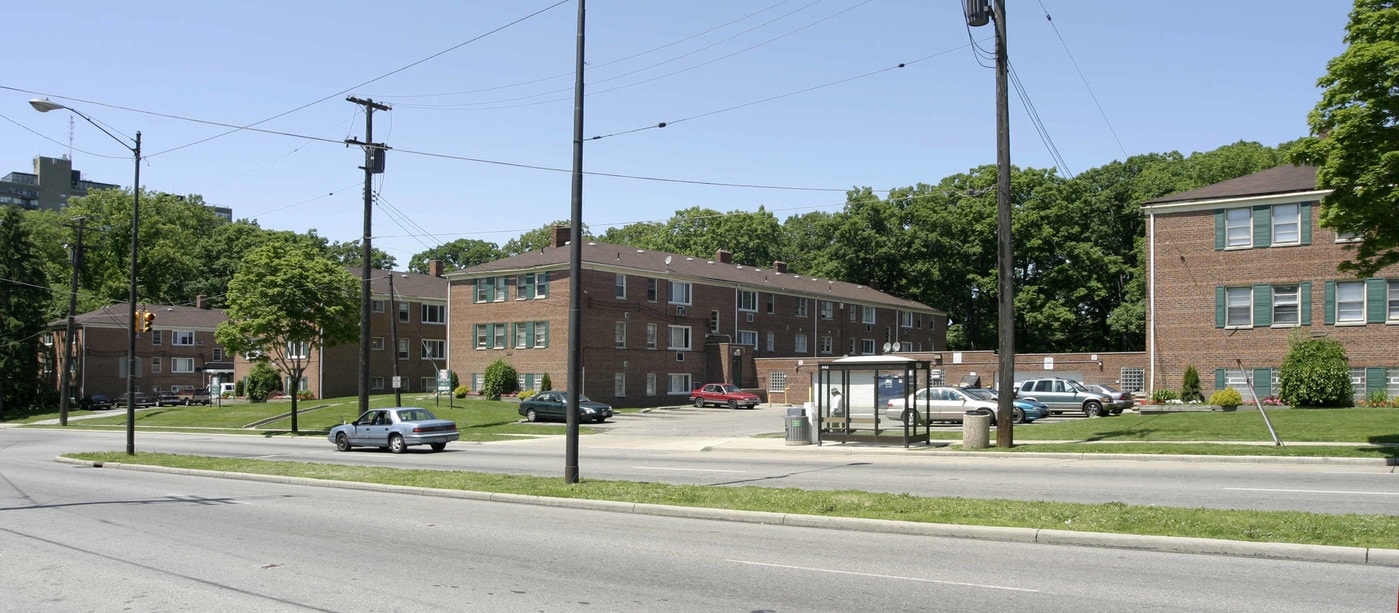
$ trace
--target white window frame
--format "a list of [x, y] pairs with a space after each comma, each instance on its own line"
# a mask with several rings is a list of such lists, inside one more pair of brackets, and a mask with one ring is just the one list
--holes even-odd
[[766, 350], [770, 352], [774, 352], [776, 343], [775, 340], [775, 333], [770, 331], [766, 333]]
[[[162, 330], [152, 330], [151, 335], [151, 343], [154, 347], [154, 345], [162, 345], [163, 339]], [[52, 346], [52, 337], [51, 335], [46, 344]]]
[[1247, 207], [1227, 209], [1224, 214], [1225, 222], [1225, 249], [1238, 249], [1251, 248], [1253, 244], [1253, 222], [1252, 209]]
[[1225, 328], [1248, 328], [1253, 326], [1253, 289], [1250, 285], [1242, 287], [1226, 287], [1225, 311], [1226, 309]]
[[548, 321], [538, 321], [534, 323], [534, 342], [533, 347], [538, 348], [544, 348], [548, 346], [547, 342], [548, 334]]
[[737, 344], [746, 345], [752, 347], [756, 350], [758, 346], [758, 335], [756, 331], [750, 330], [739, 330], [737, 336]]
[[807, 317], [809, 309], [809, 302], [807, 298], [799, 297], [796, 300], [795, 316], [800, 317]]
[[211, 355], [212, 361], [216, 361], [216, 362], [224, 360], [224, 352], [222, 347], [213, 347], [211, 350]]
[[691, 381], [692, 374], [688, 373], [668, 373], [668, 395], [689, 395], [693, 389]]
[[615, 288], [615, 298], [621, 300], [625, 300], [627, 296], [626, 287], [626, 274], [616, 273]]
[[474, 348], [478, 350], [490, 349], [490, 344], [491, 332], [488, 324], [474, 324], [474, 335], [475, 337]]
[[171, 346], [195, 346], [195, 332], [187, 330], [171, 330]]
[[[1295, 327], [1300, 325], [1300, 289], [1298, 285], [1274, 285], [1272, 289], [1272, 326], [1277, 327]], [[1283, 321], [1284, 317], [1279, 316], [1290, 314], [1287, 321]]]
[[186, 374], [195, 372], [195, 359], [192, 357], [172, 357], [170, 361], [170, 372], [174, 374]]
[[398, 341], [398, 347], [396, 356], [398, 360], [405, 360], [410, 359], [410, 339], [406, 338], [400, 338]]
[[874, 324], [876, 321], [876, 308], [871, 306], [861, 306], [861, 322], [865, 324]]
[[693, 337], [691, 326], [684, 326], [670, 325], [668, 328], [668, 350], [683, 351], [691, 350]]
[[1399, 323], [1399, 279], [1389, 279], [1387, 282], [1387, 317], [1386, 321], [1389, 323]]
[[834, 320], [834, 303], [830, 301], [818, 300], [818, 310], [820, 319], [827, 320]]
[[646, 373], [646, 396], [657, 396], [657, 373]]
[[151, 374], [158, 374], [162, 372], [162, 357], [158, 356], [154, 356], [150, 358], [150, 370]]
[[691, 283], [687, 282], [674, 281], [670, 281], [668, 289], [668, 300], [669, 304], [682, 305], [692, 305], [693, 289]]
[[411, 323], [411, 304], [400, 300], [397, 304], [397, 321], [400, 323]]
[[1301, 243], [1301, 206], [1297, 203], [1275, 205], [1272, 210], [1272, 245], [1296, 245]]
[[385, 341], [384, 337], [371, 337], [371, 351], [381, 351], [385, 349]]
[[820, 337], [820, 344], [819, 353], [823, 355], [831, 355], [833, 352], [833, 337], [828, 335]]
[[757, 312], [758, 295], [756, 291], [739, 289], [738, 292], [738, 304], [737, 309], [742, 312]]
[[494, 326], [495, 332], [492, 341], [492, 348], [496, 348], [503, 349], [507, 347], [509, 341], [508, 336], [508, 329], [505, 323], [496, 323]]
[[875, 355], [877, 350], [875, 339], [861, 339], [861, 353], [864, 355]]
[[378, 299], [371, 300], [371, 308], [372, 312], [377, 313], [381, 313], [385, 312], [385, 307], [386, 301]]
[[806, 334], [802, 333], [799, 333], [794, 336], [794, 352], [798, 354], [805, 354], [808, 350], [808, 338]]
[[614, 324], [614, 347], [618, 349], [626, 349], [627, 325], [626, 321], [616, 321]]
[[912, 311], [899, 311], [899, 321], [900, 327], [907, 328], [912, 328], [914, 320]]
[[648, 323], [646, 329], [646, 348], [650, 350], [657, 349], [658, 327], [656, 323]]
[[523, 323], [514, 323], [514, 348], [521, 349], [529, 348], [528, 327]]
[[646, 296], [647, 302], [653, 303], [657, 302], [659, 287], [659, 280], [655, 278], [647, 278], [647, 292]]
[[[1366, 294], [1364, 281], [1340, 281], [1335, 284], [1335, 322], [1339, 325], [1362, 325], [1366, 322], [1365, 305]], [[1351, 294], [1343, 301], [1343, 293]]]
[[309, 343], [303, 342], [288, 342], [286, 345], [286, 352], [285, 357], [288, 359], [309, 359], [310, 347]]
[[614, 396], [620, 398], [626, 398], [626, 373], [619, 372], [614, 374]]
[[422, 339], [420, 342], [421, 359], [440, 360], [445, 360], [446, 356], [446, 343], [445, 339]]
[[421, 323], [425, 324], [446, 325], [446, 305], [422, 303], [420, 310]]

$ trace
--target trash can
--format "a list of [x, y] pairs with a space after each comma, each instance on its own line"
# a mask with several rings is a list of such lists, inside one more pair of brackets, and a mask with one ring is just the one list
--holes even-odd
[[811, 430], [810, 421], [803, 408], [789, 408], [785, 420], [786, 446], [810, 445]]
[[979, 412], [967, 411], [963, 419], [963, 436], [962, 445], [963, 449], [983, 449], [989, 447], [989, 431], [991, 415]]

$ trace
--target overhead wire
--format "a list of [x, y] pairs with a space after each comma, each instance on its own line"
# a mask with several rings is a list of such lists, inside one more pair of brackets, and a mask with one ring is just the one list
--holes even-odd
[[1108, 128], [1125, 159], [1130, 157], [1104, 110], [1094, 91], [1064, 39], [1044, 5], [1043, 1], [1039, 0], [1038, 2], [1048, 22], [1064, 48], [1070, 60]]

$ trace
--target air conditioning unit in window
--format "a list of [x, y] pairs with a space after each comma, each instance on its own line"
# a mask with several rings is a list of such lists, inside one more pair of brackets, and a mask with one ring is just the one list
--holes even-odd
[[203, 340], [196, 340], [195, 343], [196, 346], [204, 346], [204, 344], [205, 344]]
[[675, 309], [675, 316], [685, 316], [689, 313], [687, 307], [683, 306], [676, 306]]
[[680, 362], [684, 361], [684, 352], [676, 352], [676, 362]]

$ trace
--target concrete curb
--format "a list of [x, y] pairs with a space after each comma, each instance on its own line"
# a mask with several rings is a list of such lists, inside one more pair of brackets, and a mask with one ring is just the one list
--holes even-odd
[[1024, 543], [1128, 549], [1175, 553], [1220, 555], [1399, 567], [1399, 549], [1391, 549], [1238, 541], [1215, 539], [1070, 531], [1051, 529], [944, 524], [707, 508], [471, 491], [337, 481], [299, 477], [238, 473], [111, 462], [95, 462], [58, 456], [55, 461], [73, 465], [208, 477], [484, 501], [658, 516], [850, 531], [987, 540]]

